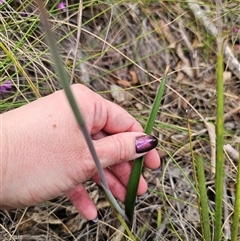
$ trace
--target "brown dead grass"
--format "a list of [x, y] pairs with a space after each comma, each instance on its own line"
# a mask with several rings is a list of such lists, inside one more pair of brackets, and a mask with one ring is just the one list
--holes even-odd
[[[166, 66], [170, 65], [168, 84], [154, 131], [160, 142], [159, 153], [162, 158], [162, 167], [155, 171], [144, 170], [144, 174], [149, 184], [149, 191], [147, 195], [140, 197], [136, 206], [136, 215], [132, 230], [142, 240], [201, 240], [201, 231], [197, 206], [197, 197], [192, 187], [193, 175], [187, 125], [187, 118], [190, 124], [194, 151], [204, 158], [210, 209], [214, 211], [214, 177], [211, 166], [214, 152], [211, 124], [215, 122], [216, 108], [215, 74], [216, 58], [216, 41], [199, 20], [197, 20], [186, 2], [156, 1], [123, 2], [110, 5], [96, 1], [84, 4], [79, 48], [75, 51], [78, 25], [76, 5], [79, 1], [69, 1], [69, 9], [67, 13], [57, 14], [53, 12], [51, 16], [60, 45], [60, 51], [70, 74], [76, 57], [76, 61], [73, 82], [83, 83], [110, 100], [122, 105], [144, 125], [161, 77]], [[80, 217], [69, 201], [64, 196], [35, 207], [0, 212], [0, 240], [121, 240], [122, 230], [118, 221], [101, 192], [95, 184], [87, 183], [86, 187], [98, 206], [100, 222], [96, 224], [87, 221]], [[43, 31], [42, 26], [37, 26], [26, 39], [24, 43], [15, 53], [20, 62], [39, 89], [42, 96], [47, 95], [60, 88], [54, 75], [49, 54], [44, 52], [46, 46], [42, 39]], [[236, 148], [240, 140], [239, 81], [235, 72], [230, 69], [226, 58], [225, 72], [225, 142]], [[3, 80], [11, 77], [16, 85], [12, 92], [1, 96], [2, 105], [1, 112], [6, 111], [24, 103], [24, 98], [30, 101], [35, 98], [32, 92], [27, 88], [26, 79], [18, 72], [12, 64], [5, 64], [5, 68], [2, 72]], [[223, 3], [223, 25], [227, 41], [237, 60], [239, 45], [239, 32], [234, 32], [233, 28], [240, 29], [239, 4], [233, 1], [228, 3]], [[225, 224], [224, 229], [226, 236], [230, 233], [229, 227], [235, 192], [236, 161], [226, 155], [225, 166], [225, 181], [224, 216]], [[11, 48], [26, 31], [20, 17], [21, 28], [18, 35], [11, 31], [14, 27], [7, 29], [3, 41]], [[215, 2], [207, 2], [202, 8], [211, 21], [215, 24]], [[10, 7], [3, 14], [6, 22], [10, 15]], [[31, 13], [35, 11], [35, 7], [31, 4], [25, 8]], [[24, 22], [31, 21], [31, 16], [24, 16]], [[12, 7], [18, 12], [16, 0]], [[0, 60], [6, 58], [1, 51]], [[53, 3], [48, 3], [49, 10]]]

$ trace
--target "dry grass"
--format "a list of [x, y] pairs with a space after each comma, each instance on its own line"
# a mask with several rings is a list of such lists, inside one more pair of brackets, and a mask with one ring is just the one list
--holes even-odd
[[[211, 164], [214, 159], [214, 134], [211, 123], [215, 123], [216, 107], [216, 79], [215, 75], [216, 55], [216, 41], [212, 33], [206, 29], [203, 22], [195, 17], [187, 1], [146, 1], [132, 2], [118, 1], [111, 4], [94, 1], [84, 2], [79, 48], [76, 50], [78, 24], [77, 19], [79, 1], [69, 0], [67, 13], [58, 13], [55, 2], [49, 0], [47, 5], [60, 46], [61, 55], [71, 74], [75, 58], [76, 63], [73, 82], [83, 83], [110, 100], [122, 105], [144, 125], [146, 121], [156, 90], [159, 84], [158, 79], [162, 76], [166, 65], [170, 65], [171, 71], [168, 78], [168, 86], [153, 133], [158, 137], [160, 142], [159, 153], [162, 158], [162, 167], [158, 170], [151, 172], [145, 169], [144, 174], [149, 184], [149, 191], [147, 195], [140, 197], [136, 206], [136, 216], [133, 227], [133, 232], [141, 240], [201, 240], [201, 231], [196, 194], [193, 187], [194, 183], [187, 125], [188, 119], [191, 127], [193, 150], [204, 158], [210, 211], [214, 212], [214, 176]], [[99, 210], [100, 223], [96, 224], [83, 220], [65, 197], [60, 197], [36, 207], [0, 212], [0, 240], [119, 240], [124, 239], [119, 222], [95, 184], [87, 183], [86, 187], [96, 203]], [[15, 57], [35, 84], [43, 97], [60, 88], [52, 68], [50, 58], [43, 40], [44, 31], [39, 21], [35, 7], [32, 2], [22, 4], [18, 1], [12, 1], [8, 6], [0, 4], [1, 24], [0, 36], [4, 45], [11, 49]], [[225, 142], [236, 148], [240, 141], [240, 122], [239, 101], [240, 89], [239, 70], [231, 68], [229, 59], [225, 58], [225, 138]], [[22, 73], [9, 59], [4, 52], [0, 49], [1, 73], [1, 82], [11, 78], [15, 84], [13, 90], [1, 96], [1, 113], [22, 105], [36, 98]], [[239, 1], [223, 1], [222, 14], [223, 32], [230, 48], [238, 61], [240, 37]], [[225, 164], [224, 209], [224, 231], [227, 238], [230, 234], [229, 226], [232, 218], [233, 202], [235, 194], [236, 161], [226, 155]], [[212, 24], [216, 24], [215, 1], [205, 1], [201, 8]], [[28, 14], [19, 15], [23, 11]]]

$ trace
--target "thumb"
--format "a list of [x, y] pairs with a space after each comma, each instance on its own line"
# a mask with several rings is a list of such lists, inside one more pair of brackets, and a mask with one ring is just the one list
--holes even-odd
[[133, 160], [144, 155], [149, 151], [156, 147], [158, 143], [157, 139], [153, 136], [137, 132], [127, 132], [123, 133], [120, 133], [105, 137], [101, 139], [94, 141], [95, 146], [98, 156], [103, 167], [104, 168], [126, 161]]

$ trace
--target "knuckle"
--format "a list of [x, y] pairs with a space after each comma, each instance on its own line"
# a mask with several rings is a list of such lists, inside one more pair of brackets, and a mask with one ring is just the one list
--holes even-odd
[[130, 153], [129, 148], [127, 148], [127, 145], [126, 141], [122, 138], [116, 135], [113, 139], [115, 147], [114, 149], [116, 153], [115, 154], [118, 163], [122, 163], [121, 162], [126, 160]]
[[[83, 181], [87, 180], [93, 176], [97, 171], [94, 161], [90, 152], [87, 146], [85, 149], [86, 150], [82, 150], [81, 155], [81, 165], [78, 160], [75, 168], [79, 169], [79, 176], [83, 177], [82, 180]], [[80, 169], [78, 168], [81, 167]]]

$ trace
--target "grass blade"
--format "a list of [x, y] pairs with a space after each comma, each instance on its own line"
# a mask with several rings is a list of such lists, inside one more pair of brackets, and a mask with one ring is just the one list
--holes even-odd
[[238, 168], [237, 180], [236, 187], [236, 193], [234, 209], [233, 221], [232, 228], [232, 232], [231, 241], [237, 241], [238, 239], [239, 222], [240, 210], [240, 155], [239, 153]]
[[207, 196], [206, 183], [204, 169], [203, 160], [201, 157], [197, 157], [196, 164], [197, 170], [198, 186], [199, 190], [200, 208], [201, 216], [200, 214], [202, 221], [201, 219], [201, 224], [203, 232], [203, 240], [207, 241], [211, 241], [210, 223], [209, 216], [208, 200]]
[[[130, 176], [129, 182], [128, 184], [126, 197], [125, 202], [125, 212], [130, 222], [131, 223], [132, 223], [134, 211], [135, 202], [137, 193], [137, 191], [139, 184], [140, 176], [141, 176], [144, 157], [140, 157], [135, 160], [132, 172]], [[167, 74], [169, 67], [168, 65], [165, 71], [165, 72], [154, 101], [145, 129], [145, 133], [147, 134], [151, 134], [151, 133], [159, 108], [161, 102], [165, 87], [167, 78]]]
[[211, 241], [210, 223], [209, 216], [208, 200], [206, 186], [206, 182], [204, 170], [203, 159], [199, 156], [198, 155], [197, 160], [195, 159], [192, 142], [191, 135], [192, 137], [188, 115], [188, 111], [187, 114], [187, 126], [188, 130], [189, 140], [191, 155], [193, 172], [194, 180], [196, 184], [196, 193], [198, 196], [198, 208], [199, 214], [201, 218], [201, 224], [203, 239], [205, 241]]
[[46, 32], [46, 36], [51, 54], [54, 61], [57, 74], [61, 83], [63, 87], [68, 100], [79, 126], [82, 131], [87, 144], [96, 166], [99, 176], [100, 176], [101, 184], [107, 196], [111, 203], [114, 207], [120, 214], [126, 218], [126, 216], [123, 211], [118, 204], [111, 192], [106, 181], [103, 169], [99, 160], [95, 149], [89, 132], [87, 128], [81, 113], [71, 90], [69, 82], [71, 76], [68, 76], [58, 52], [54, 38], [49, 23], [47, 19], [47, 15], [46, 11], [43, 6], [42, 0], [36, 0], [41, 15], [41, 19], [44, 26]]

